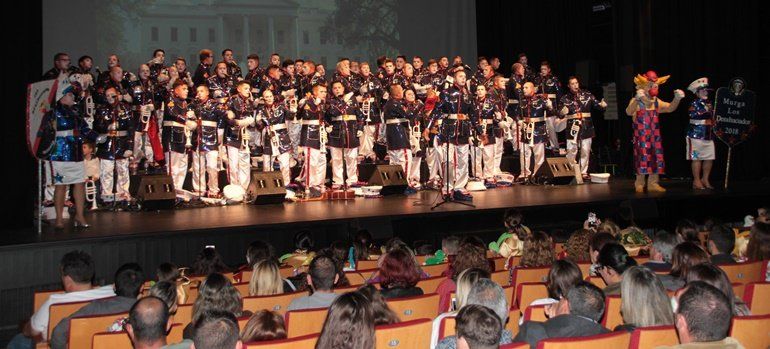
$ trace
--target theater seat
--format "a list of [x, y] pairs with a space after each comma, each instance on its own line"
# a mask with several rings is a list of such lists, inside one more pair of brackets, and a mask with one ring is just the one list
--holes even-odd
[[437, 277], [442, 276], [442, 273], [447, 270], [447, 269], [449, 265], [448, 263], [439, 263], [441, 264], [429, 265], [421, 266], [421, 269], [431, 277]]
[[754, 282], [746, 285], [744, 295], [744, 300], [751, 311], [751, 315], [765, 315], [770, 314], [770, 282]]
[[543, 322], [548, 319], [545, 314], [545, 309], [546, 305], [537, 305], [535, 306], [531, 306], [525, 309], [524, 314], [524, 321], [536, 321]]
[[607, 296], [605, 300], [605, 309], [604, 316], [601, 321], [603, 326], [611, 330], [612, 330], [617, 326], [623, 324], [623, 319], [621, 313], [621, 297], [616, 295], [611, 296]]
[[378, 268], [378, 260], [359, 260], [361, 261], [356, 261], [356, 270], [362, 270], [373, 269]]
[[249, 288], [249, 282], [240, 282], [242, 283], [237, 283], [233, 284], [233, 287], [238, 291], [242, 298], [250, 295]]
[[286, 309], [293, 299], [308, 295], [308, 293], [304, 291], [299, 292], [287, 293], [277, 295], [265, 296], [257, 296], [243, 297], [243, 310], [248, 310], [254, 312], [264, 309], [278, 312], [282, 314], [286, 312]]
[[674, 325], [668, 326], [661, 326], [643, 327], [635, 329], [632, 333], [631, 336], [629, 349], [652, 349], [661, 346], [671, 346], [679, 344], [678, 336]]
[[191, 322], [192, 318], [192, 310], [193, 304], [186, 304], [184, 305], [178, 305], [176, 314], [173, 317], [173, 322], [181, 324], [185, 326]]
[[415, 285], [422, 289], [425, 294], [431, 293], [435, 293], [439, 285], [442, 281], [446, 279], [446, 277], [438, 275], [438, 276], [422, 279]]
[[762, 272], [766, 267], [768, 261], [753, 261], [755, 262], [720, 264], [718, 267], [726, 273], [730, 282], [740, 282], [746, 284], [752, 282], [764, 281], [764, 273]]
[[328, 308], [321, 308], [317, 309], [310, 309], [291, 311], [287, 312], [285, 316], [285, 322], [288, 338], [292, 338], [304, 336], [310, 334], [316, 334], [321, 332], [328, 312]]
[[524, 342], [514, 342], [516, 343], [512, 343], [501, 345], [500, 345], [499, 349], [528, 349], [530, 348], [528, 343]]
[[733, 317], [732, 322], [730, 336], [736, 339], [747, 349], [753, 349], [766, 348], [770, 347], [770, 315], [753, 315], [755, 316]]
[[538, 342], [537, 349], [578, 349], [593, 348], [597, 349], [602, 348], [628, 348], [630, 341], [630, 333], [623, 331], [584, 337], [572, 338], [556, 338], [546, 339]]
[[[526, 283], [545, 283], [547, 280], [547, 276], [551, 266], [545, 266], [543, 267], [518, 267], [513, 270], [512, 280], [511, 285], [514, 286], [514, 291], [517, 289], [519, 284]], [[515, 293], [514, 293], [514, 299], [518, 298]]]
[[601, 289], [603, 289], [607, 286], [603, 279], [599, 276], [590, 276], [586, 278], [587, 279], [585, 280]]
[[[455, 335], [455, 328], [456, 322], [454, 316], [446, 317], [441, 320], [439, 327], [439, 333], [438, 338], [440, 340], [448, 336]], [[505, 329], [509, 330], [514, 337], [518, 333], [519, 329], [519, 321], [521, 317], [521, 313], [518, 308], [514, 308], [509, 311], [507, 323], [505, 325]]]
[[299, 337], [280, 340], [245, 343], [245, 349], [259, 349], [263, 348], [278, 349], [314, 349], [319, 335], [317, 334], [308, 335]]
[[545, 283], [526, 282], [518, 284], [515, 294], [516, 294], [516, 305], [521, 309], [525, 309], [535, 300], [544, 298], [548, 298], [548, 292], [547, 287]]
[[439, 300], [439, 295], [434, 293], [410, 297], [395, 298], [387, 300], [388, 306], [397, 314], [401, 321], [406, 321], [423, 318], [427, 318], [432, 319], [438, 316]]
[[112, 314], [93, 316], [87, 316], [72, 318], [70, 321], [68, 344], [68, 348], [90, 348], [93, 335], [104, 331], [110, 327], [117, 319], [125, 318], [128, 317], [128, 313], [118, 313], [116, 314]]
[[499, 270], [501, 271], [496, 271], [492, 273], [491, 274], [490, 279], [496, 283], [501, 286], [509, 286], [510, 284], [510, 274], [508, 270]]
[[432, 325], [432, 320], [425, 318], [412, 320], [390, 325], [377, 326], [375, 331], [376, 343], [376, 349], [400, 349], [423, 348], [429, 348], [430, 344]]
[[55, 294], [64, 293], [64, 290], [54, 290], [50, 291], [38, 291], [34, 292], [33, 299], [33, 309], [32, 313], [34, 314], [50, 296], [50, 295]]
[[48, 333], [46, 338], [51, 338], [51, 335], [56, 325], [63, 319], [71, 315], [86, 305], [90, 303], [90, 301], [83, 301], [81, 302], [73, 302], [54, 304], [50, 306], [49, 311]]

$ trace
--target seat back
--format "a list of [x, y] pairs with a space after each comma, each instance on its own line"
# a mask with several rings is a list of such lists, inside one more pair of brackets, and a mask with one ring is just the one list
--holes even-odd
[[425, 255], [417, 255], [416, 254], [415, 259], [418, 265], [420, 265], [424, 264], [427, 259], [433, 256], [431, 255], [423, 254]]
[[422, 318], [389, 325], [377, 326], [375, 331], [376, 343], [376, 349], [387, 349], [428, 348], [430, 347], [432, 320], [426, 318]]
[[585, 280], [601, 289], [603, 289], [607, 286], [603, 279], [599, 276], [590, 276], [586, 278], [587, 279]]
[[176, 313], [173, 317], [173, 322], [181, 324], [185, 326], [191, 322], [192, 318], [192, 312], [193, 304], [185, 304], [183, 305], [178, 305]]
[[[339, 295], [346, 293], [355, 291], [364, 285], [351, 285], [353, 286], [339, 287], [335, 288], [334, 287], [333, 292]], [[379, 288], [379, 284], [373, 284], [375, 287]]]
[[75, 317], [71, 319], [70, 323], [68, 343], [68, 348], [86, 348], [91, 347], [92, 338], [94, 334], [108, 330], [115, 321], [127, 317], [129, 313], [119, 313], [106, 315]]
[[499, 270], [501, 271], [496, 271], [492, 273], [491, 274], [490, 279], [501, 286], [509, 286], [510, 284], [510, 274], [508, 270]]
[[569, 338], [556, 338], [546, 339], [538, 342], [537, 349], [573, 349], [596, 348], [628, 348], [630, 341], [630, 333], [623, 331], [609, 333], [583, 337]]
[[579, 262], [581, 263], [577, 263], [578, 267], [580, 270], [583, 278], [586, 278], [591, 275], [590, 274], [591, 263], [589, 262]]
[[63, 319], [71, 315], [86, 305], [90, 303], [90, 301], [83, 301], [81, 302], [72, 302], [53, 304], [50, 306], [49, 311], [48, 331], [46, 339], [47, 338], [51, 339], [51, 335], [56, 325]]
[[508, 317], [508, 321], [505, 325], [505, 329], [508, 329], [515, 336], [519, 331], [519, 322], [521, 318], [521, 312], [519, 308], [514, 308], [509, 311]]
[[288, 338], [292, 338], [304, 336], [310, 334], [316, 334], [321, 332], [328, 312], [328, 308], [320, 308], [318, 309], [311, 309], [288, 311], [285, 316], [285, 321]]
[[613, 330], [617, 326], [623, 324], [623, 319], [621, 313], [621, 297], [616, 295], [606, 296], [605, 303], [605, 311], [601, 322], [603, 326], [611, 330]]
[[751, 311], [751, 315], [765, 315], [770, 314], [770, 282], [753, 282], [746, 285], [744, 296], [744, 300]]
[[417, 296], [388, 299], [387, 302], [388, 306], [397, 314], [401, 321], [406, 321], [423, 318], [433, 319], [439, 314], [439, 295], [434, 293]]
[[48, 298], [53, 294], [64, 293], [64, 290], [52, 290], [50, 291], [38, 291], [34, 292], [33, 299], [33, 313], [37, 312], [37, 311]]
[[299, 337], [278, 340], [258, 342], [244, 343], [246, 349], [260, 349], [264, 348], [275, 349], [314, 349], [319, 336], [317, 333]]
[[448, 336], [455, 335], [456, 331], [456, 316], [447, 316], [442, 318], [439, 324], [438, 341]]
[[[546, 266], [544, 267], [518, 267], [513, 270], [511, 285], [514, 286], [514, 292], [515, 292], [519, 284], [524, 283], [545, 283], [547, 280], [547, 276], [551, 266]], [[514, 293], [514, 299], [516, 299], [516, 294]]]
[[265, 296], [255, 296], [243, 297], [243, 310], [248, 310], [254, 312], [264, 309], [274, 311], [282, 314], [286, 312], [286, 309], [293, 299], [308, 295], [308, 293], [304, 291], [298, 291], [300, 292], [286, 293], [277, 295]]
[[505, 266], [507, 259], [503, 257], [494, 257], [492, 259], [494, 263], [494, 270], [497, 271], [505, 270]]
[[250, 295], [249, 288], [249, 282], [240, 282], [242, 283], [237, 283], [233, 284], [233, 287], [240, 293], [241, 297], [245, 297]]
[[442, 281], [446, 279], [446, 277], [438, 275], [438, 276], [422, 279], [415, 285], [422, 289], [425, 294], [437, 292], [436, 291], [439, 285]]
[[524, 321], [538, 321], [543, 322], [547, 320], [545, 313], [545, 305], [538, 305], [534, 306], [531, 306], [525, 309], [524, 314]]
[[448, 269], [449, 265], [449, 263], [439, 263], [441, 264], [430, 265], [426, 265], [419, 267], [432, 278], [433, 277], [438, 277], [442, 276], [442, 273]]
[[356, 270], [361, 270], [374, 269], [378, 268], [378, 260], [359, 260], [361, 261], [356, 261]]
[[736, 339], [747, 349], [760, 348], [766, 348], [770, 347], [770, 315], [753, 315], [755, 316], [733, 317], [732, 322], [730, 336]]
[[528, 343], [524, 342], [513, 342], [515, 343], [503, 344], [505, 345], [500, 345], [499, 349], [529, 349], [530, 347]]
[[636, 328], [632, 333], [631, 336], [629, 349], [652, 349], [661, 346], [673, 346], [679, 344], [678, 336], [675, 328], [672, 324], [668, 326], [657, 326]]
[[767, 261], [755, 261], [751, 262], [742, 263], [720, 264], [718, 267], [726, 273], [730, 282], [740, 282], [746, 284], [752, 282], [764, 281], [764, 275], [761, 271], [766, 267]]
[[525, 309], [534, 301], [538, 299], [547, 298], [548, 296], [548, 291], [545, 283], [526, 282], [518, 284], [516, 292], [516, 305], [521, 309]]

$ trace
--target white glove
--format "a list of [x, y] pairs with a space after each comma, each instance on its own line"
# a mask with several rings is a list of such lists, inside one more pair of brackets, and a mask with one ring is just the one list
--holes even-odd
[[345, 102], [349, 102], [350, 100], [353, 96], [353, 92], [349, 92], [348, 94], [344, 95], [343, 99]]
[[233, 120], [235, 116], [233, 112], [229, 110], [225, 113], [227, 114], [227, 118]]
[[383, 99], [387, 100], [388, 98], [389, 100], [389, 93], [387, 92], [386, 91], [383, 95]]
[[368, 84], [363, 84], [360, 88], [359, 90], [361, 94], [366, 94], [368, 91]]
[[186, 117], [189, 119], [194, 119], [196, 117], [194, 111], [192, 110], [188, 110], [186, 113]]
[[329, 126], [325, 126], [325, 129], [327, 133], [332, 133], [334, 128], [333, 125], [327, 125]]
[[99, 135], [96, 139], [96, 143], [99, 144], [105, 143], [108, 139], [108, 137], [104, 135]]
[[361, 130], [358, 130], [356, 134], [357, 137], [359, 138], [363, 137], [364, 134], [363, 133]]
[[553, 110], [553, 104], [551, 100], [550, 99], [546, 99], [546, 105], [547, 109], [551, 110], [552, 108]]
[[642, 89], [637, 89], [635, 98], [640, 99], [644, 98], [645, 96], [645, 91]]
[[674, 95], [675, 99], [680, 99], [684, 98], [685, 94], [681, 89], [678, 89], [674, 90]]
[[314, 103], [315, 105], [319, 105], [321, 103], [321, 99], [319, 98], [314, 98]]
[[562, 115], [564, 115], [568, 114], [569, 110], [568, 107], [564, 106], [560, 111], [561, 116]]
[[196, 122], [192, 120], [187, 120], [185, 123], [186, 128], [191, 131], [195, 130], [197, 127], [197, 122]]
[[250, 116], [239, 121], [239, 126], [250, 126], [254, 124], [255, 120], [255, 118]]
[[454, 80], [452, 76], [448, 76], [447, 75], [446, 80], [449, 84], [453, 84], [454, 82]]
[[262, 114], [261, 112], [256, 114], [256, 119], [254, 119], [258, 122], [262, 120], [263, 119]]
[[501, 113], [498, 111], [496, 111], [495, 113], [494, 111], [495, 119], [499, 119], [498, 120], [502, 118], [502, 113]]
[[599, 106], [602, 108], [606, 108], [608, 105], [604, 99], [603, 99], [599, 102]]
[[124, 94], [122, 100], [129, 103], [131, 103], [133, 101], [132, 97], [128, 94]]
[[110, 123], [107, 128], [109, 131], [113, 131], [117, 129], [117, 123]]
[[134, 153], [130, 150], [126, 150], [123, 154], [123, 157], [128, 158], [130, 158], [133, 154]]
[[295, 95], [295, 89], [288, 89], [290, 90], [283, 91], [281, 94], [283, 97], [287, 98]]
[[510, 126], [508, 122], [506, 121], [501, 121], [497, 124], [502, 128], [509, 128]]

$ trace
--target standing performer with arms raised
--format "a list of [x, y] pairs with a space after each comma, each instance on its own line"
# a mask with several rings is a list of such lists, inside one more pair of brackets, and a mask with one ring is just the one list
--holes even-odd
[[567, 153], [566, 157], [572, 161], [578, 159], [580, 167], [581, 173], [584, 179], [588, 179], [588, 172], [592, 141], [595, 136], [595, 131], [592, 120], [591, 109], [603, 109], [607, 107], [607, 103], [603, 100], [599, 101], [589, 91], [580, 89], [579, 81], [575, 76], [568, 78], [568, 84], [569, 92], [563, 95], [560, 101], [561, 108], [559, 113], [567, 119], [560, 122], [567, 122], [566, 130], [568, 130], [567, 145]]

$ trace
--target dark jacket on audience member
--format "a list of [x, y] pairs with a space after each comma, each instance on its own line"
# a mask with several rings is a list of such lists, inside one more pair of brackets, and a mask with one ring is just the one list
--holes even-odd
[[641, 265], [644, 266], [648, 268], [654, 272], [668, 272], [672, 268], [671, 264], [664, 261], [650, 261], [646, 262]]
[[54, 328], [50, 341], [50, 345], [52, 349], [63, 349], [67, 348], [70, 325], [70, 319], [77, 317], [114, 314], [123, 313], [128, 312], [137, 300], [136, 298], [124, 297], [117, 296], [113, 297], [95, 300], [86, 305], [82, 308], [74, 313], [70, 316], [65, 318]]
[[562, 337], [569, 337], [573, 338], [608, 333], [609, 331], [598, 323], [587, 318], [581, 316], [570, 314], [566, 314], [552, 318], [545, 322], [528, 321], [523, 323], [520, 328], [519, 332], [512, 342], [526, 342], [530, 344], [531, 348], [536, 348], [539, 341], [544, 339]]
[[727, 264], [736, 263], [736, 262], [732, 255], [728, 254], [724, 254], [720, 253], [721, 254], [715, 254], [710, 257], [711, 263], [716, 265], [723, 264]]
[[406, 297], [423, 295], [424, 293], [422, 289], [418, 287], [411, 287], [407, 288], [397, 287], [391, 288], [385, 288], [381, 289], [381, 293], [384, 298], [387, 299]]

